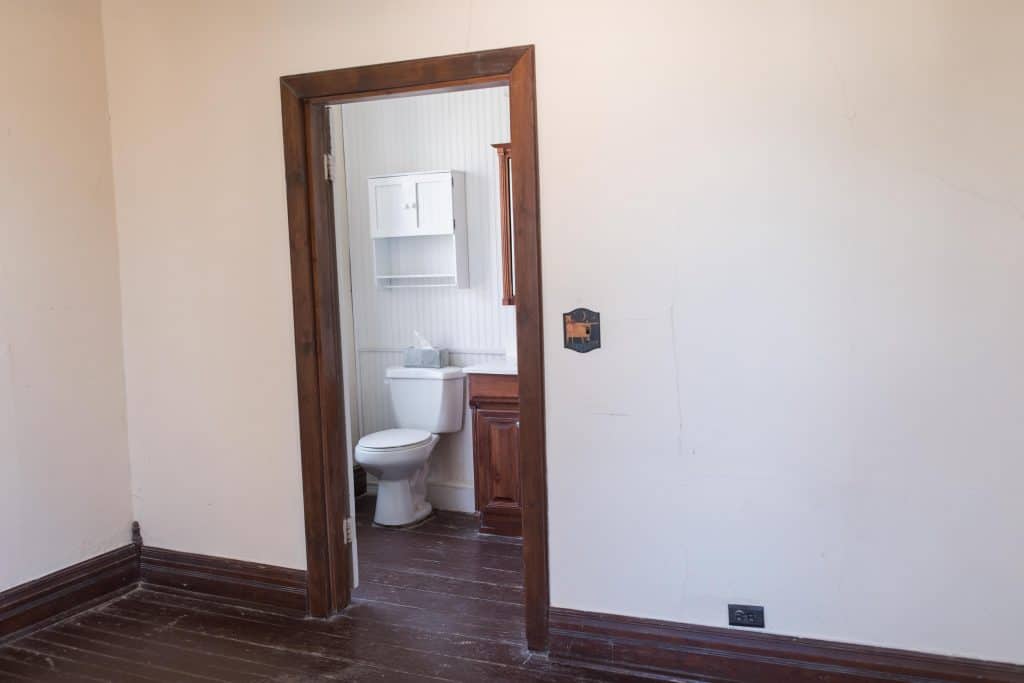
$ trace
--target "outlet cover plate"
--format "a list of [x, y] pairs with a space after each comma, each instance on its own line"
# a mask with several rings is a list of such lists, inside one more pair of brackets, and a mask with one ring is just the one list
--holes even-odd
[[764, 606], [749, 605], [729, 604], [728, 609], [729, 625], [734, 626], [757, 628], [765, 628]]

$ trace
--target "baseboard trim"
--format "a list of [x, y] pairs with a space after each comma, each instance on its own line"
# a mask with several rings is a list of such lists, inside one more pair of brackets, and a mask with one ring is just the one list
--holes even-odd
[[757, 632], [552, 608], [550, 612], [550, 657], [578, 664], [591, 664], [652, 674], [688, 677], [724, 683], [755, 681], [766, 683], [800, 681], [858, 683], [886, 681], [913, 681], [917, 683], [962, 683], [984, 681], [996, 683], [1024, 683], [1024, 666], [942, 656], [909, 651], [791, 637]]
[[475, 490], [472, 482], [446, 481], [427, 481], [427, 498], [436, 509], [468, 513], [471, 514], [475, 512]]
[[143, 546], [141, 552], [141, 580], [143, 584], [169, 587], [237, 601], [303, 613], [307, 612], [307, 584], [306, 571], [225, 558]]
[[[453, 481], [427, 481], [427, 498], [434, 508], [440, 510], [460, 512], [471, 514], [475, 512], [475, 490], [472, 483]], [[373, 496], [377, 494], [378, 487], [377, 480], [368, 481], [366, 488], [366, 494]]]
[[137, 548], [132, 543], [12, 588], [0, 593], [0, 642], [16, 637], [59, 619], [65, 618], [134, 587], [139, 577]]

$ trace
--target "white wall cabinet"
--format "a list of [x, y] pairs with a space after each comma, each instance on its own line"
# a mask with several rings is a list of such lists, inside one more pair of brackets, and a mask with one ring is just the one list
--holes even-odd
[[390, 288], [405, 287], [468, 287], [467, 236], [464, 175], [457, 171], [439, 171], [425, 173], [395, 174], [368, 178], [370, 233], [374, 247], [375, 276], [378, 286]]

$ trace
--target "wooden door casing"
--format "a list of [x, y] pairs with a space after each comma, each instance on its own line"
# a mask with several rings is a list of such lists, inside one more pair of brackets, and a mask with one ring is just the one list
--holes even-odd
[[348, 476], [339, 444], [343, 443], [340, 330], [338, 325], [337, 268], [329, 181], [326, 177], [326, 105], [382, 97], [401, 97], [416, 92], [439, 92], [508, 84], [511, 140], [517, 159], [511, 171], [512, 216], [515, 232], [514, 260], [520, 425], [520, 465], [526, 639], [530, 650], [546, 650], [548, 639], [549, 597], [542, 301], [535, 53], [530, 45], [284, 76], [280, 81], [295, 344], [301, 467], [307, 554], [308, 612], [313, 617], [330, 617], [348, 604], [351, 554], [343, 532], [348, 500]]

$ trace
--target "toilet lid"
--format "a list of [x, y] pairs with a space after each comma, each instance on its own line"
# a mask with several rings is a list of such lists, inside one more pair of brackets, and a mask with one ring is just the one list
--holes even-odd
[[371, 449], [388, 449], [415, 446], [422, 444], [430, 439], [431, 433], [423, 430], [411, 429], [389, 429], [369, 434], [361, 438], [358, 443], [359, 447]]

